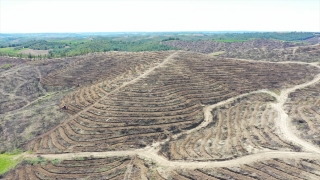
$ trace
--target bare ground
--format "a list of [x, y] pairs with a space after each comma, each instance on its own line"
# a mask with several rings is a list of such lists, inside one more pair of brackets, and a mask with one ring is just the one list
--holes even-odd
[[[289, 88], [281, 89], [279, 95], [267, 90], [261, 90], [242, 94], [238, 96], [219, 102], [216, 104], [205, 106], [203, 109], [205, 119], [202, 123], [193, 129], [173, 136], [175, 138], [184, 134], [187, 134], [207, 126], [212, 120], [212, 116], [211, 112], [214, 107], [221, 106], [234, 100], [252, 93], [264, 92], [269, 94], [277, 99], [277, 103], [272, 103], [273, 108], [279, 113], [279, 122], [275, 125], [280, 128], [282, 136], [287, 140], [301, 147], [305, 152], [270, 151], [253, 154], [234, 159], [217, 162], [197, 162], [175, 161], [169, 161], [158, 153], [161, 146], [164, 142], [170, 140], [170, 138], [162, 142], [157, 142], [143, 149], [139, 149], [128, 151], [91, 152], [90, 152], [55, 154], [24, 154], [24, 158], [34, 158], [39, 155], [48, 159], [68, 159], [80, 157], [87, 157], [91, 156], [96, 157], [123, 156], [132, 156], [136, 155], [143, 159], [147, 159], [156, 163], [160, 166], [163, 171], [170, 171], [174, 169], [187, 169], [206, 168], [227, 167], [231, 167], [237, 165], [242, 165], [256, 162], [257, 161], [267, 160], [275, 158], [281, 158], [285, 157], [289, 159], [313, 159], [317, 160], [320, 159], [320, 148], [315, 146], [296, 136], [290, 129], [290, 119], [284, 110], [283, 106], [287, 99], [290, 93], [302, 88], [312, 85], [320, 81], [320, 74], [317, 74], [312, 80]], [[124, 84], [113, 91], [118, 91], [119, 89], [135, 82], [142, 78], [146, 77], [156, 69], [162, 66], [170, 60], [176, 53], [171, 55], [160, 64], [146, 71], [138, 77]], [[308, 64], [320, 68], [316, 63], [305, 63], [297, 62], [297, 64]], [[76, 115], [82, 113], [90, 107], [97, 104], [94, 103], [83, 110], [78, 112]], [[295, 62], [282, 62], [282, 64], [291, 64]], [[100, 99], [106, 98], [104, 96]]]

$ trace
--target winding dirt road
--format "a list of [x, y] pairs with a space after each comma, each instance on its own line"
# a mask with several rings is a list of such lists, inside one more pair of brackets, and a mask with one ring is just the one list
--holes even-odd
[[286, 101], [290, 93], [295, 91], [295, 90], [303, 88], [314, 84], [320, 81], [320, 74], [319, 74], [311, 81], [307, 82], [303, 84], [298, 85], [291, 88], [282, 90], [279, 96], [276, 97], [278, 101], [278, 103], [276, 103], [272, 104], [275, 109], [279, 112], [279, 119], [278, 126], [279, 126], [283, 136], [288, 140], [302, 147], [307, 151], [316, 152], [316, 153], [320, 153], [320, 148], [298, 137], [291, 131], [290, 132], [289, 124], [291, 120], [284, 110], [284, 104]]

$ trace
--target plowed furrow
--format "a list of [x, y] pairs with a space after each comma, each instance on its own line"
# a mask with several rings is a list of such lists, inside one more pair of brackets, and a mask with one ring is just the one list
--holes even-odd
[[308, 179], [308, 178], [317, 180], [320, 179], [320, 176], [313, 173], [311, 173], [304, 169], [301, 169], [296, 166], [291, 165], [284, 162], [280, 160], [273, 160], [271, 163], [275, 164], [281, 167], [284, 167], [284, 169], [291, 173], [296, 175], [296, 176], [301, 178]]
[[94, 173], [98, 171], [99, 173], [99, 169], [109, 167], [107, 168], [116, 167], [120, 165], [120, 164], [125, 163], [123, 162], [127, 160], [121, 160], [110, 163], [102, 164], [95, 164], [88, 166], [90, 165], [84, 166], [73, 167], [63, 166], [65, 167], [56, 166], [50, 163], [48, 164], [44, 167], [43, 168], [53, 173], [60, 173], [62, 172], [68, 174], [68, 173], [73, 174], [82, 173], [80, 172], [84, 169], [89, 169], [92, 171], [90, 172], [89, 172], [86, 170], [86, 173]]
[[226, 153], [231, 154], [232, 154], [233, 149], [233, 145], [232, 138], [233, 136], [231, 124], [230, 120], [231, 122], [232, 111], [234, 108], [235, 107], [231, 107], [231, 109], [230, 107], [227, 113], [226, 121], [227, 127], [227, 138], [225, 142], [224, 148], [226, 148]]
[[55, 166], [62, 167], [73, 167], [97, 165], [97, 164], [106, 165], [119, 161], [125, 160], [125, 157], [113, 157], [111, 158], [98, 158], [82, 160], [64, 160], [58, 164], [53, 165]]
[[213, 142], [212, 147], [213, 145], [212, 150], [212, 152], [215, 154], [219, 154], [218, 148], [220, 139], [221, 139], [221, 128], [223, 124], [223, 120], [224, 122], [222, 115], [222, 114], [219, 110], [218, 112], [218, 124], [216, 130], [217, 130], [216, 135]]
[[160, 180], [167, 180], [161, 176], [158, 171], [159, 170], [154, 170], [151, 176], [151, 179]]
[[[208, 141], [208, 139], [212, 137], [213, 133], [213, 132], [210, 128], [206, 133], [205, 137], [202, 139], [200, 147], [200, 151], [201, 155], [209, 158], [212, 158], [212, 156], [207, 152], [206, 147], [207, 147], [206, 145]], [[190, 138], [190, 135], [189, 136]]]
[[57, 138], [56, 131], [54, 131], [54, 132], [50, 134], [50, 136], [52, 140], [53, 145], [60, 150], [65, 150], [66, 148], [60, 144]]
[[242, 169], [246, 171], [248, 171], [252, 173], [256, 173], [261, 179], [266, 180], [276, 180], [278, 179], [274, 177], [269, 174], [266, 173], [262, 171], [261, 170], [254, 167], [251, 167], [247, 165], [244, 165], [240, 167], [242, 168]]
[[206, 175], [210, 177], [210, 178], [222, 180], [227, 180], [225, 178], [219, 177], [215, 175], [211, 174], [208, 173], [202, 170], [198, 169], [194, 170], [197, 171]]
[[305, 166], [312, 168], [314, 170], [312, 172], [315, 174], [320, 175], [320, 170], [319, 172], [320, 166], [320, 165], [310, 162], [309, 162], [306, 160], [302, 160], [301, 163], [304, 167]]
[[[200, 109], [200, 107], [198, 104], [182, 109], [178, 110], [174, 110], [170, 111], [171, 110], [164, 111], [150, 112], [146, 111], [142, 112], [136, 111], [115, 111], [109, 110], [107, 111], [94, 109], [98, 112], [101, 113], [101, 116], [98, 114], [94, 113], [93, 109], [90, 110], [92, 111], [87, 111], [98, 116], [102, 117], [141, 117], [139, 116], [146, 117], [157, 117], [165, 115], [165, 116], [169, 116], [182, 115], [186, 113], [187, 112], [192, 111], [192, 112], [196, 111]], [[108, 115], [103, 115], [106, 114]]]
[[[80, 124], [80, 122], [76, 119], [72, 121], [70, 121], [70, 123], [79, 128], [83, 130], [89, 131], [93, 131], [106, 130], [111, 131], [125, 129], [141, 129], [148, 128], [146, 129], [155, 128], [164, 128], [168, 127], [177, 126], [185, 124], [191, 124], [195, 123], [194, 120], [180, 121], [169, 123], [163, 123], [147, 125], [138, 125], [119, 126], [113, 127], [112, 128], [111, 123], [107, 125], [111, 125], [108, 127], [89, 127], [85, 125]], [[94, 121], [92, 121], [90, 122], [94, 123]], [[89, 122], [88, 120], [87, 122]]]
[[276, 168], [287, 173], [293, 176], [297, 179], [302, 178], [300, 179], [305, 179], [305, 177], [303, 176], [301, 176], [303, 171], [300, 170], [296, 168], [292, 167], [280, 162], [273, 160], [268, 160], [266, 163], [270, 166], [275, 167], [273, 168], [278, 167]]
[[240, 118], [240, 106], [237, 106], [236, 111], [234, 122], [234, 127], [236, 134], [235, 132], [235, 137], [233, 138], [234, 140], [234, 144], [236, 148], [237, 151], [242, 153], [246, 153], [247, 152], [243, 146], [241, 140], [243, 135], [242, 134], [241, 128], [240, 126], [240, 122], [238, 121], [242, 120]]
[[29, 166], [26, 166], [26, 172], [28, 176], [28, 179], [31, 180], [35, 180], [39, 179], [35, 174], [34, 170], [33, 172], [33, 167]]
[[45, 149], [48, 149], [49, 148], [48, 143], [48, 136], [46, 136], [42, 138], [41, 141], [41, 147]]
[[226, 168], [217, 168], [216, 170], [220, 173], [222, 173], [226, 175], [229, 175], [235, 178], [236, 179], [243, 179], [254, 180], [254, 178], [240, 174], [236, 173], [231, 171]]
[[303, 106], [298, 108], [298, 112], [300, 116], [301, 117], [307, 122], [308, 126], [312, 132], [313, 131], [315, 133], [317, 133], [317, 130], [314, 124], [310, 119], [310, 118], [305, 115], [304, 113], [305, 107]]
[[170, 142], [170, 147], [171, 157], [170, 158], [174, 160], [177, 159], [181, 158], [181, 156], [177, 151], [177, 147], [175, 142], [171, 143]]
[[16, 171], [18, 170], [18, 174], [17, 172], [16, 175], [17, 176], [19, 177], [16, 179], [23, 180], [27, 180], [28, 179], [27, 176], [26, 168], [24, 167], [19, 167]]
[[173, 179], [178, 180], [189, 180], [189, 178], [187, 178], [184, 176], [180, 174], [175, 171], [171, 171], [171, 175]]
[[83, 93], [84, 97], [84, 98], [88, 103], [92, 104], [96, 101], [92, 98], [90, 91], [90, 89], [94, 86], [92, 86], [84, 88], [84, 95]]
[[80, 116], [79, 115], [76, 119], [77, 122], [83, 122], [87, 124], [88, 124], [87, 127], [88, 125], [93, 124], [98, 125], [96, 126], [91, 126], [92, 128], [99, 127], [118, 127], [125, 126], [126, 124], [122, 122], [109, 122], [110, 119], [106, 119], [104, 122], [96, 121], [91, 120]]
[[70, 178], [84, 178], [89, 176], [101, 176], [110, 174], [120, 169], [125, 168], [129, 161], [125, 161], [117, 166], [113, 167], [112, 168], [105, 171], [97, 172], [93, 172], [89, 174], [85, 173], [65, 173], [61, 172], [57, 173], [51, 172], [48, 170], [41, 168], [43, 167], [37, 166], [33, 169], [47, 176], [52, 178], [56, 178], [60, 179], [65, 178], [69, 179]]
[[248, 115], [250, 112], [249, 107], [248, 105], [245, 109], [245, 111], [243, 117], [241, 118], [241, 122], [240, 126], [242, 133], [243, 136], [246, 140], [246, 144], [247, 142], [250, 146], [255, 147], [257, 146], [254, 144], [253, 143], [251, 140], [251, 138], [250, 134], [247, 129], [248, 125], [247, 121]]
[[196, 142], [202, 138], [202, 135], [201, 135], [197, 137], [192, 137], [192, 139], [186, 147], [186, 150], [191, 157], [198, 157], [199, 155], [195, 152], [194, 147]]
[[71, 99], [74, 99], [76, 106], [77, 107], [80, 109], [86, 108], [84, 107], [86, 106], [82, 104], [79, 94], [80, 94], [79, 90], [80, 91], [79, 89], [78, 91], [72, 94], [72, 96], [73, 98]]
[[296, 177], [283, 171], [281, 168], [281, 170], [277, 168], [269, 166], [269, 165], [262, 162], [260, 163], [263, 164], [265, 169], [269, 171], [270, 172], [274, 173], [283, 178], [291, 179], [293, 180], [297, 180], [300, 179]]
[[210, 176], [198, 170], [194, 170], [188, 173], [191, 175], [193, 179], [200, 179], [215, 180], [219, 180], [219, 179], [212, 176]]
[[34, 144], [32, 149], [34, 152], [38, 151], [40, 147], [41, 139], [38, 139]]

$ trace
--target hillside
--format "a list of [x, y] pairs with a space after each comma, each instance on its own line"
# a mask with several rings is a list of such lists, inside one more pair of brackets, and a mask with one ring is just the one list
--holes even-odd
[[[184, 50], [131, 52], [97, 52], [79, 56], [32, 61], [28, 59], [0, 57], [0, 65], [5, 67], [0, 70], [0, 151], [8, 153], [19, 148], [24, 152], [16, 157], [24, 160], [7, 173], [0, 175], [0, 179], [158, 179], [320, 179], [320, 151], [318, 135], [319, 127], [319, 93], [320, 69], [317, 57], [319, 45], [307, 45], [261, 39], [232, 43], [208, 41], [199, 41], [171, 40], [161, 42]], [[280, 52], [281, 57], [273, 56], [266, 58], [262, 51], [266, 53]], [[224, 54], [214, 55], [210, 53], [224, 51]], [[258, 58], [251, 52], [257, 48]], [[292, 59], [285, 59], [292, 52]]]
[[248, 59], [279, 62], [280, 61], [292, 61], [311, 62], [315, 62], [319, 61], [320, 49], [319, 40], [317, 36], [312, 42], [318, 42], [313, 45], [304, 44], [300, 43], [277, 41], [279, 40], [256, 39], [243, 42], [221, 42], [204, 40], [198, 41], [188, 41], [178, 40], [168, 41], [162, 42], [162, 44], [181, 49], [188, 51], [198, 52], [208, 54], [217, 55], [221, 57], [231, 58]]

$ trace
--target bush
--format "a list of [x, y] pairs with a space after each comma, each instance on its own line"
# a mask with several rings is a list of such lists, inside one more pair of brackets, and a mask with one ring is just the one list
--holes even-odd
[[5, 64], [1, 66], [2, 69], [6, 69], [6, 70], [14, 66], [11, 64]]

